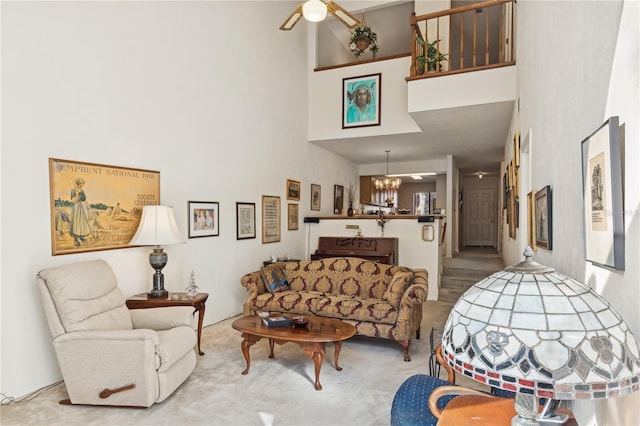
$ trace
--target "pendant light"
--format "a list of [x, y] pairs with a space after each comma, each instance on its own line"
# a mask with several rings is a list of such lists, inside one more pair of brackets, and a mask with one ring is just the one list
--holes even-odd
[[385, 177], [381, 178], [376, 178], [374, 181], [375, 188], [378, 190], [398, 190], [402, 183], [402, 178], [393, 178], [389, 177], [389, 156], [390, 150], [386, 150], [386, 164], [387, 168]]

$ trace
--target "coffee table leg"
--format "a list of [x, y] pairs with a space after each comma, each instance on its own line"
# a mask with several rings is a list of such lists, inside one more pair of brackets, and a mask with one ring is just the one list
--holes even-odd
[[241, 349], [245, 359], [246, 363], [246, 369], [241, 374], [245, 375], [249, 372], [250, 364], [250, 356], [249, 349], [253, 344], [261, 339], [260, 337], [248, 334], [249, 333], [242, 333], [243, 340], [241, 344]]
[[269, 339], [269, 345], [270, 351], [269, 358], [274, 358], [274, 341], [273, 339]]
[[315, 367], [315, 390], [321, 390], [322, 386], [319, 381], [319, 377], [323, 359], [326, 351], [325, 343], [321, 342], [317, 343], [309, 344], [299, 343], [303, 348], [308, 356], [313, 359]]
[[337, 341], [332, 343], [334, 343], [334, 362], [336, 370], [341, 371], [342, 371], [342, 366], [341, 368], [338, 364], [338, 360], [341, 349], [342, 341]]

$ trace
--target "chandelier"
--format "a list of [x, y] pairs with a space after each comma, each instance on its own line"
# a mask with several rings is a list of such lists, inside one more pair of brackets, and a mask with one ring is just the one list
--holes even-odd
[[398, 190], [402, 183], [402, 178], [395, 178], [389, 177], [389, 154], [390, 150], [386, 150], [386, 161], [387, 171], [385, 177], [377, 178], [374, 179], [374, 185], [377, 190]]

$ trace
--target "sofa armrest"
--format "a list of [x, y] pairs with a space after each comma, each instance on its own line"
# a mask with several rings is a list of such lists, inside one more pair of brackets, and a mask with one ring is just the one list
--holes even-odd
[[249, 293], [249, 297], [244, 305], [244, 314], [249, 316], [253, 302], [259, 294], [262, 294], [266, 292], [266, 288], [264, 282], [261, 271], [256, 271], [242, 276], [240, 281], [242, 286], [246, 288]]
[[424, 269], [414, 269], [414, 279], [412, 284], [406, 288], [401, 300], [401, 310], [403, 305], [411, 306], [424, 303], [427, 299], [428, 293], [428, 272]]
[[131, 317], [134, 329], [149, 329], [157, 331], [164, 330], [168, 330], [175, 327], [182, 326], [188, 326], [193, 327], [193, 318], [194, 308], [187, 306], [175, 306], [171, 307], [164, 307], [141, 309], [134, 309], [130, 310]]

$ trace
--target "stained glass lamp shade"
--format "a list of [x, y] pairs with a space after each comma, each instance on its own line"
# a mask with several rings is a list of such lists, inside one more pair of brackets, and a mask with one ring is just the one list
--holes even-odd
[[581, 283], [533, 261], [531, 248], [527, 247], [525, 261], [494, 274], [476, 284], [463, 294], [451, 311], [444, 330], [442, 348], [444, 358], [458, 372], [492, 387], [516, 392], [516, 415], [513, 424], [536, 424], [535, 418], [538, 411], [537, 398], [546, 398], [547, 402], [537, 420], [562, 423], [567, 418], [554, 412], [560, 400], [608, 398], [627, 394], [638, 390], [640, 377], [640, 351], [636, 340], [624, 321], [606, 300]]

